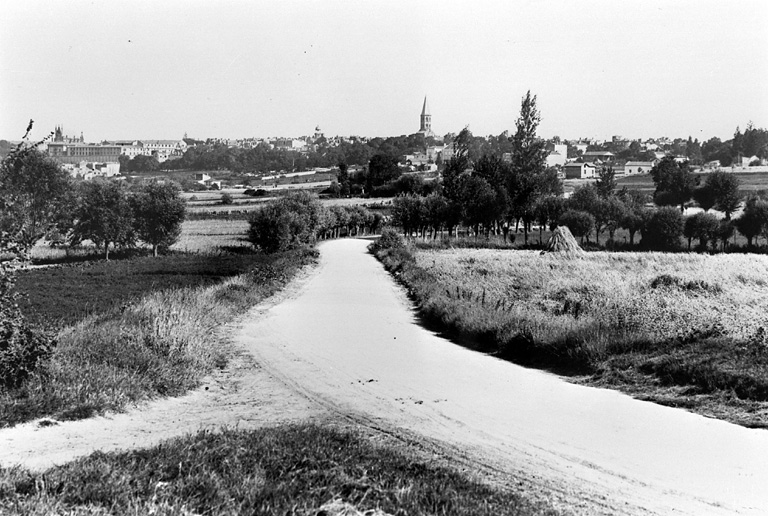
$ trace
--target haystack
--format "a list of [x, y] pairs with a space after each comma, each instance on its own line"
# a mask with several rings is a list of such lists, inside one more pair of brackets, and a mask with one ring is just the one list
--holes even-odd
[[548, 240], [541, 254], [548, 252], [562, 254], [568, 257], [574, 257], [583, 254], [584, 252], [580, 247], [578, 243], [567, 226], [563, 226], [561, 225], [556, 228]]

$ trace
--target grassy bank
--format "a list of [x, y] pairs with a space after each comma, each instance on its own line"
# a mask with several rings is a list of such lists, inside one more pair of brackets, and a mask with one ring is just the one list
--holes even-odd
[[530, 251], [474, 249], [410, 249], [380, 251], [377, 256], [408, 286], [426, 323], [470, 347], [528, 365], [552, 369], [590, 383], [621, 389], [657, 402], [684, 407], [749, 426], [768, 427], [768, 257], [751, 255], [718, 255], [592, 252], [574, 261]]
[[[78, 321], [60, 330], [57, 345], [51, 358], [20, 387], [0, 392], [0, 426], [7, 426], [43, 416], [52, 416], [59, 419], [78, 419], [111, 410], [120, 410], [129, 404], [162, 395], [176, 395], [196, 386], [204, 375], [225, 364], [228, 351], [215, 334], [221, 326], [281, 288], [303, 266], [316, 261], [317, 250], [298, 250], [268, 256], [264, 254], [176, 256], [90, 264], [56, 269], [38, 269], [25, 272], [20, 283], [32, 292], [25, 308], [38, 322], [53, 321], [63, 325]], [[81, 320], [84, 311], [92, 313]]]
[[556, 514], [554, 510], [532, 504], [514, 492], [495, 490], [450, 470], [386, 444], [374, 444], [370, 438], [357, 433], [310, 425], [300, 425], [252, 431], [225, 430], [221, 433], [204, 432], [171, 441], [150, 449], [123, 453], [96, 453], [84, 459], [36, 475], [19, 469], [0, 470], [0, 514], [75, 514], [261, 514], [307, 515], [324, 514], [318, 510], [332, 500], [349, 504], [361, 511], [379, 509], [394, 515], [448, 514], [453, 515], [511, 515]]

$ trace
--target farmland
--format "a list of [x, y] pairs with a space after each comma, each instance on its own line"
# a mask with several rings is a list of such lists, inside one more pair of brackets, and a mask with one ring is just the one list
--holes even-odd
[[[46, 364], [19, 387], [0, 392], [0, 428], [46, 415], [64, 419], [78, 419], [111, 410], [120, 410], [133, 403], [159, 396], [180, 394], [196, 386], [204, 375], [226, 364], [230, 351], [225, 344], [209, 345], [219, 328], [250, 307], [282, 288], [301, 267], [315, 262], [317, 251], [300, 249], [271, 255], [257, 253], [243, 242], [245, 226], [235, 221], [189, 221], [184, 223], [181, 243], [188, 252], [178, 252], [156, 258], [143, 256], [110, 261], [94, 260], [88, 249], [78, 251], [77, 259], [90, 259], [83, 262], [25, 270], [19, 275], [17, 286], [22, 295], [19, 305], [30, 323], [56, 336], [58, 343]], [[42, 247], [34, 251], [50, 260], [54, 258]]]
[[581, 382], [620, 389], [657, 402], [687, 408], [749, 426], [768, 427], [768, 339], [766, 335], [768, 303], [768, 257], [755, 255], [713, 255], [594, 252], [574, 261], [535, 252], [480, 249], [413, 249], [413, 253], [384, 252], [379, 255], [410, 289], [427, 324], [441, 330], [465, 345], [525, 364], [552, 369]]

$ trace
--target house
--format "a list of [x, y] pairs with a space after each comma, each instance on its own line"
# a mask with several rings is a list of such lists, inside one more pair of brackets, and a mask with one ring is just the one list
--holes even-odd
[[615, 156], [612, 152], [606, 151], [588, 151], [583, 154], [583, 159], [586, 161], [592, 161], [590, 162], [599, 161], [604, 162], [613, 160]]
[[566, 163], [567, 159], [567, 145], [551, 143], [547, 145], [547, 149], [549, 153], [546, 159], [546, 163], [548, 167], [552, 167], [558, 165], [562, 166]]
[[587, 163], [578, 163], [575, 162], [571, 163], [567, 163], [563, 168], [566, 179], [587, 179], [596, 177], [596, 168], [594, 165]]
[[629, 161], [625, 165], [624, 171], [625, 175], [642, 174], [646, 174], [650, 172], [654, 165], [654, 162]]

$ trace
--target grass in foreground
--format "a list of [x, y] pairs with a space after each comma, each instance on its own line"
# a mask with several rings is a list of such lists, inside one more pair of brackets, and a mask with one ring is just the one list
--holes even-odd
[[333, 499], [343, 500], [361, 510], [380, 509], [392, 515], [511, 515], [556, 514], [554, 510], [532, 504], [516, 493], [494, 489], [469, 479], [443, 466], [432, 464], [390, 446], [372, 444], [370, 439], [356, 433], [312, 425], [298, 425], [251, 431], [224, 430], [220, 433], [204, 432], [170, 441], [150, 449], [120, 453], [99, 453], [38, 475], [20, 469], [0, 470], [0, 513], [34, 515], [71, 513], [84, 514], [215, 514], [316, 515], [322, 505]]
[[[156, 260], [103, 263], [104, 270], [86, 282], [96, 298], [113, 295], [122, 302], [95, 313], [59, 332], [58, 344], [49, 360], [18, 388], [0, 392], [0, 428], [44, 416], [53, 416], [59, 419], [80, 419], [111, 410], [122, 410], [126, 405], [161, 395], [177, 395], [197, 386], [202, 378], [216, 368], [225, 366], [228, 350], [216, 333], [221, 326], [283, 287], [302, 266], [315, 262], [318, 254], [316, 250], [296, 250], [273, 255], [251, 254], [233, 258], [235, 265], [230, 269], [223, 266], [231, 256], [208, 257], [209, 265], [220, 273], [226, 269], [230, 277], [212, 285], [196, 265], [189, 279], [182, 276], [191, 269], [178, 268], [176, 278], [168, 269], [161, 273], [152, 267], [184, 263], [184, 258], [168, 257], [168, 261]], [[64, 280], [51, 293], [53, 305], [61, 304], [65, 311], [78, 311], [77, 304], [62, 298], [70, 288]], [[101, 263], [83, 270], [100, 271]], [[153, 290], [159, 285], [171, 286], [162, 290]], [[62, 267], [64, 277], [73, 272]], [[169, 273], [171, 277], [166, 284], [162, 278]], [[29, 272], [43, 275], [45, 270]], [[227, 275], [214, 274], [218, 280]], [[133, 295], [143, 294], [137, 301]]]
[[586, 382], [622, 389], [642, 398], [691, 409], [748, 426], [768, 427], [768, 257], [753, 255], [717, 255], [642, 253], [589, 253], [582, 258], [570, 260], [537, 252], [471, 249], [420, 250], [412, 249], [379, 251], [379, 257], [408, 286], [426, 322], [471, 347], [522, 363], [586, 378]]

